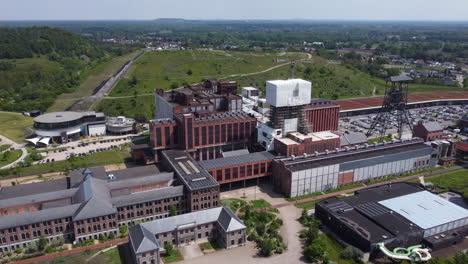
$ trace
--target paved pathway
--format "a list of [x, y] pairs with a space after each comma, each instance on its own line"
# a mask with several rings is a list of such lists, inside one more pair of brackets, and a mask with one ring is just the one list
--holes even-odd
[[2, 145], [7, 144], [11, 145], [14, 149], [18, 149], [22, 150], [22, 154], [17, 160], [12, 163], [9, 164], [2, 167], [0, 167], [0, 169], [7, 169], [16, 166], [21, 160], [27, 156], [27, 152], [23, 144], [19, 144], [1, 135], [0, 134], [0, 138], [3, 139], [0, 141]]

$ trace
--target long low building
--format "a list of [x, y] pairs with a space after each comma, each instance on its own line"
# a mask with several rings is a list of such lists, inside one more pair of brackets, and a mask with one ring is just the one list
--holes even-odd
[[275, 159], [273, 162], [273, 178], [276, 189], [288, 196], [292, 197], [330, 190], [345, 185], [367, 181], [393, 175], [400, 175], [407, 172], [420, 170], [425, 168], [434, 167], [436, 162], [436, 156], [432, 147], [424, 144], [421, 139], [415, 138], [415, 139], [368, 145], [355, 146], [351, 148], [339, 149], [322, 153], [318, 153], [296, 157]]
[[170, 242], [176, 247], [201, 241], [214, 240], [220, 247], [229, 248], [246, 245], [246, 227], [238, 217], [227, 207], [217, 207], [200, 212], [196, 212], [180, 215], [132, 226], [129, 230], [129, 239], [131, 255], [135, 264], [157, 264], [162, 263], [160, 259], [160, 252], [164, 252], [164, 246]]
[[365, 252], [370, 253], [370, 259], [376, 258], [381, 255], [378, 244], [383, 243], [386, 248], [403, 248], [423, 244], [435, 250], [458, 243], [463, 240], [468, 233], [468, 210], [463, 208], [424, 189], [421, 185], [414, 183], [396, 183], [398, 184], [385, 185], [358, 191], [352, 196], [341, 198], [334, 197], [320, 202], [316, 204], [315, 216], [330, 230], [343, 241]]
[[69, 242], [80, 242], [87, 239], [98, 239], [100, 235], [107, 236], [111, 233], [118, 234], [119, 226], [168, 217], [172, 209], [179, 213], [192, 212], [187, 207], [184, 185], [175, 185], [176, 181], [173, 173], [162, 173], [154, 166], [147, 166], [107, 172], [101, 167], [72, 172], [69, 178], [0, 188], [0, 253], [27, 247], [43, 236], [49, 241], [56, 238], [62, 237]]

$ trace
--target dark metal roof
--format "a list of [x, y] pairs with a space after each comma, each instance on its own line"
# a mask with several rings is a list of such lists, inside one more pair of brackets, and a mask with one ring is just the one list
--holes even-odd
[[429, 132], [442, 131], [443, 129], [440, 124], [441, 123], [435, 122], [427, 122], [422, 124], [425, 129]]
[[206, 169], [200, 166], [198, 162], [193, 159], [189, 153], [185, 151], [175, 150], [168, 150], [162, 152], [163, 157], [168, 163], [171, 168], [189, 190], [201, 189], [219, 186], [219, 185], [213, 178], [206, 170]]
[[68, 183], [66, 178], [62, 178], [64, 179], [53, 180], [41, 182], [15, 185], [16, 186], [2, 187], [0, 189], [0, 200], [9, 199], [16, 197], [18, 197], [36, 194], [58, 191], [68, 188]]
[[272, 161], [275, 156], [272, 153], [264, 151], [265, 152], [259, 152], [251, 153], [247, 155], [234, 156], [217, 159], [212, 160], [200, 161], [200, 165], [207, 170], [211, 169], [227, 167], [243, 164], [259, 162], [264, 161]]

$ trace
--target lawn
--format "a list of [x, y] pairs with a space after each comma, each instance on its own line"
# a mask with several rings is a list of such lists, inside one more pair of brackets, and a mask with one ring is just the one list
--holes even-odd
[[84, 80], [76, 90], [75, 92], [63, 94], [59, 96], [52, 106], [48, 110], [49, 112], [58, 111], [63, 111], [72, 105], [78, 100], [84, 97], [87, 97], [93, 94], [95, 88], [101, 84], [104, 81], [111, 77], [128, 61], [135, 57], [142, 51], [140, 50], [124, 55], [113, 58], [96, 65], [92, 68], [87, 70], [84, 74], [88, 74]]
[[320, 199], [318, 200], [310, 201], [302, 203], [296, 204], [294, 205], [298, 208], [309, 210], [315, 208], [315, 205], [319, 202], [325, 199]]
[[144, 95], [134, 96], [122, 98], [109, 97], [100, 99], [94, 104], [92, 110], [100, 112], [104, 112], [107, 116], [123, 116], [140, 119], [143, 118], [149, 120], [154, 118], [155, 104], [154, 100], [154, 96], [152, 95]]
[[31, 133], [26, 130], [33, 125], [33, 119], [18, 113], [4, 112], [0, 112], [0, 134], [14, 141], [19, 142]]
[[0, 145], [0, 152], [4, 151], [10, 148], [12, 146], [9, 144], [3, 144], [5, 145]]
[[166, 263], [170, 263], [183, 260], [183, 257], [178, 249], [174, 249], [171, 255], [165, 255], [162, 257], [165, 264]]
[[[368, 144], [373, 144], [377, 142], [377, 143], [381, 143], [383, 141], [379, 138], [372, 138], [368, 140]], [[389, 142], [393, 139], [390, 137], [386, 136], [382, 139], [388, 142]]]
[[247, 202], [243, 200], [237, 199], [231, 198], [233, 199], [225, 199], [221, 200], [221, 205], [225, 207], [230, 207], [232, 211], [236, 213], [238, 210], [248, 204], [247, 203]]
[[0, 170], [0, 177], [12, 177], [34, 175], [44, 174], [46, 173], [62, 171], [68, 171], [74, 169], [107, 165], [127, 162], [130, 158], [129, 148], [126, 147], [121, 150], [118, 148], [112, 150], [100, 152], [88, 155], [81, 157], [77, 157], [72, 161], [68, 160], [45, 163], [28, 167], [20, 168], [16, 168], [5, 170]]
[[15, 161], [22, 156], [22, 151], [20, 150], [15, 150], [13, 151], [8, 151], [1, 154], [0, 155], [0, 167], [6, 166], [7, 165]]
[[51, 260], [36, 262], [38, 264], [79, 264], [83, 263], [96, 264], [104, 263], [109, 264], [124, 264], [120, 257], [120, 253], [118, 248], [114, 248], [102, 253], [98, 254], [93, 258], [87, 261], [90, 257], [102, 249], [88, 250], [82, 253], [69, 255], [55, 258], [56, 259]]
[[459, 169], [453, 171], [432, 176], [425, 177], [425, 182], [430, 182], [438, 186], [456, 190], [468, 194], [468, 169]]
[[340, 257], [340, 253], [344, 250], [344, 247], [337, 242], [336, 240], [329, 236], [324, 234], [320, 234], [321, 238], [319, 239], [323, 239], [325, 246], [327, 254], [330, 260], [337, 262], [335, 263], [346, 264], [352, 264], [356, 263], [354, 260], [350, 259], [344, 259]]

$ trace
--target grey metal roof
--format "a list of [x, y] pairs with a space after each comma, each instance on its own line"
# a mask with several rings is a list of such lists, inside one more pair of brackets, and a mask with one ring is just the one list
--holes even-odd
[[355, 133], [350, 133], [348, 134], [344, 133], [341, 137], [341, 146], [345, 146], [352, 145], [367, 143], [368, 142], [368, 138], [367, 137], [364, 133], [358, 132], [353, 132]]
[[402, 75], [398, 76], [392, 76], [387, 79], [388, 80], [392, 82], [397, 82], [408, 81], [412, 81], [413, 79], [405, 75]]
[[184, 186], [179, 186], [169, 187], [157, 189], [149, 191], [139, 192], [117, 197], [112, 198], [112, 204], [117, 207], [125, 206], [133, 204], [140, 203], [174, 197], [183, 196], [183, 190]]
[[63, 206], [65, 207], [54, 208], [36, 211], [24, 214], [20, 214], [9, 216], [2, 216], [0, 223], [0, 229], [2, 229], [30, 224], [53, 220], [62, 218], [71, 217], [74, 213], [80, 206], [80, 204], [72, 204], [74, 205]]
[[440, 124], [441, 123], [435, 122], [427, 122], [422, 124], [427, 131], [430, 132], [439, 131], [443, 130], [443, 129]]
[[107, 215], [112, 214], [117, 212], [116, 208], [112, 206], [109, 190], [105, 185], [104, 181], [87, 176], [73, 198], [74, 203], [81, 203], [81, 205], [77, 211], [73, 216], [73, 220], [76, 221], [90, 218], [98, 216]]
[[[246, 228], [240, 219], [227, 207], [219, 207], [175, 216], [156, 220], [140, 224], [145, 229], [149, 231], [154, 236], [158, 234], [169, 232], [180, 229], [189, 224], [200, 225], [217, 222], [226, 232], [238, 231]], [[132, 230], [128, 231], [132, 233]]]
[[263, 152], [259, 152], [251, 153], [247, 155], [234, 156], [217, 159], [212, 160], [200, 161], [200, 165], [207, 170], [212, 169], [233, 166], [243, 164], [258, 162], [263, 161], [272, 161], [275, 156], [269, 152], [265, 151]]
[[4, 199], [0, 200], [0, 208], [4, 208], [14, 206], [27, 204], [47, 201], [66, 198], [67, 197], [73, 197], [75, 193], [78, 189], [74, 188], [72, 189], [68, 189], [51, 192], [35, 194], [17, 197], [9, 199]]
[[468, 218], [468, 210], [465, 209], [455, 204], [427, 191], [423, 191], [381, 201], [379, 203], [399, 214], [420, 227], [424, 229], [428, 229], [434, 227], [462, 219]]
[[53, 180], [41, 182], [32, 183], [28, 184], [21, 184], [13, 186], [3, 187], [0, 188], [0, 200], [7, 199], [29, 195], [44, 193], [58, 191], [69, 188], [68, 187], [67, 179], [63, 178], [64, 179]]
[[119, 176], [114, 174], [116, 178], [116, 180], [109, 180], [107, 181], [107, 185], [110, 190], [138, 185], [139, 185], [156, 182], [159, 181], [170, 181], [174, 179], [174, 175], [171, 171], [167, 173], [162, 173], [149, 176], [136, 177], [124, 180], [119, 180]]
[[186, 187], [190, 190], [202, 189], [219, 186], [219, 185], [213, 178], [206, 170], [206, 169], [200, 166], [198, 162], [193, 159], [188, 152], [184, 151], [176, 150], [169, 150], [161, 152], [162, 154], [168, 162], [168, 163]]
[[84, 113], [79, 112], [65, 111], [63, 112], [56, 112], [48, 113], [38, 116], [34, 119], [35, 122], [44, 123], [58, 123], [72, 121], [82, 118], [84, 115]]
[[249, 153], [248, 149], [240, 149], [238, 150], [223, 152], [223, 157], [230, 157], [244, 155], [248, 155]]
[[158, 250], [160, 247], [160, 245], [153, 234], [141, 225], [137, 225], [129, 228], [129, 233], [130, 243], [132, 247], [135, 254], [138, 254], [150, 251]]

